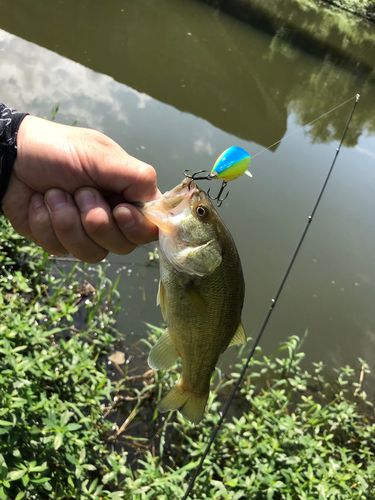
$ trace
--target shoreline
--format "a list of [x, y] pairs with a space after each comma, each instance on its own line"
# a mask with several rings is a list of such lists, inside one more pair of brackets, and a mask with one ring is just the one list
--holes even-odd
[[[318, 9], [320, 7], [325, 7], [333, 12], [335, 11], [343, 13], [351, 14], [357, 17], [371, 22], [375, 22], [375, 0], [295, 0], [294, 4], [297, 4], [305, 11]], [[254, 7], [265, 12], [272, 10], [271, 7], [284, 2], [270, 2], [266, 1], [262, 2], [258, 0], [200, 0], [212, 6], [222, 10], [242, 20], [242, 16], [252, 11]]]
[[[323, 60], [327, 58], [334, 63], [365, 75], [369, 75], [373, 73], [375, 66], [375, 61], [373, 56], [375, 43], [374, 26], [371, 21], [337, 6], [333, 2], [345, 3], [349, 0], [219, 0], [199, 0], [214, 8], [248, 25], [269, 35], [278, 42], [285, 42]], [[373, 7], [374, 12], [373, 21], [375, 21], [375, 0], [367, 0]]]
[[[349, 2], [348, 0], [321, 0], [328, 4], [337, 7], [342, 10], [350, 13], [365, 19], [371, 22], [375, 22], [375, 1], [371, 0], [364, 1], [357, 0]], [[365, 3], [368, 5], [363, 5]]]

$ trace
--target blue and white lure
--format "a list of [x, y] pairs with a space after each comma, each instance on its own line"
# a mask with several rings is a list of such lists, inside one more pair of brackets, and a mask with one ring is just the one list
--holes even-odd
[[236, 179], [244, 174], [249, 168], [251, 157], [249, 153], [240, 147], [234, 146], [229, 148], [220, 155], [216, 161], [210, 174], [212, 178], [222, 179], [228, 182]]
[[200, 177], [198, 175], [208, 171], [204, 170], [201, 170], [192, 175], [186, 173], [190, 170], [184, 170], [184, 175], [194, 180], [207, 180], [222, 179], [222, 185], [218, 194], [214, 199], [209, 194], [210, 189], [207, 192], [208, 196], [213, 200], [217, 200], [217, 205], [219, 208], [230, 192], [228, 192], [223, 199], [221, 196], [228, 182], [236, 179], [246, 173], [247, 175], [252, 176], [248, 170], [251, 158], [250, 154], [241, 147], [234, 146], [229, 148], [219, 156], [214, 165], [210, 174]]

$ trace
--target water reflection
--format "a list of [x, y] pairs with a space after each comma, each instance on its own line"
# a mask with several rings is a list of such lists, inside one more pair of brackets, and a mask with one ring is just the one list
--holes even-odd
[[[94, 3], [88, 1], [53, 4], [47, 0], [11, 2], [3, 0], [0, 25], [33, 41], [51, 48], [55, 53], [0, 30], [0, 78], [1, 100], [19, 109], [50, 117], [52, 108], [60, 101], [59, 121], [93, 127], [106, 133], [132, 154], [157, 167], [160, 190], [165, 191], [180, 182], [183, 169], [211, 169], [216, 157], [229, 146], [238, 145], [253, 155], [357, 93], [362, 94], [346, 142], [308, 236], [262, 341], [262, 348], [272, 352], [288, 335], [310, 333], [305, 345], [309, 361], [323, 360], [331, 366], [355, 361], [373, 354], [375, 272], [373, 216], [375, 209], [374, 136], [375, 111], [371, 74], [349, 70], [328, 58], [318, 58], [295, 48], [279, 36], [273, 38], [200, 3], [172, 0]], [[297, 242], [332, 160], [351, 108], [351, 103], [312, 124], [309, 128], [256, 157], [251, 165], [252, 179], [235, 182], [221, 212], [237, 244], [242, 259], [247, 289], [243, 321], [248, 336], [257, 331]], [[118, 327], [132, 339], [145, 335], [144, 321], [161, 324], [161, 314], [155, 306], [158, 272], [156, 268], [144, 266], [148, 250], [141, 248], [128, 257], [111, 256], [113, 264], [108, 271], [111, 280], [121, 274], [122, 309]], [[232, 348], [222, 362], [225, 366], [234, 361], [236, 350]], [[40, 22], [40, 29], [31, 28], [30, 18]], [[366, 64], [372, 63], [366, 51]]]
[[[0, 27], [53, 50], [98, 72], [110, 75], [116, 80], [175, 108], [201, 117], [227, 133], [267, 147], [285, 134], [288, 113], [295, 112], [298, 123], [303, 125], [330, 109], [330, 104], [338, 104], [357, 92], [362, 95], [362, 112], [349, 132], [349, 144], [355, 144], [361, 129], [374, 133], [375, 121], [372, 111], [373, 77], [375, 46], [373, 32], [355, 18], [342, 14], [344, 21], [336, 22], [341, 14], [310, 8], [307, 13], [296, 0], [285, 2], [241, 2], [241, 10], [233, 13], [256, 27], [256, 37], [249, 35], [249, 25], [193, 0], [183, 0], [176, 6], [175, 0], [140, 0], [133, 2], [72, 2], [53, 4], [48, 0], [35, 0], [32, 5], [26, 0], [17, 1], [3, 0]], [[340, 110], [326, 122], [324, 129], [318, 124], [308, 132], [318, 142], [328, 142], [341, 136], [345, 110]], [[40, 29], [24, 24], [30, 17], [41, 24]], [[237, 2], [222, 2], [225, 8]], [[65, 31], [69, 25], [69, 37]]]

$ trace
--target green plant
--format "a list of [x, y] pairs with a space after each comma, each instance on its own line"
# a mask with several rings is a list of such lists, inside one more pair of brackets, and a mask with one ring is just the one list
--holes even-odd
[[[0, 498], [34, 499], [97, 498], [119, 498], [123, 495], [115, 492], [119, 473], [124, 472], [125, 454], [110, 453], [103, 438], [111, 423], [103, 419], [104, 403], [111, 399], [112, 385], [106, 374], [104, 357], [114, 344], [112, 311], [117, 307], [110, 305], [117, 288], [105, 278], [102, 267], [96, 268], [98, 288], [88, 292], [91, 300], [84, 301], [84, 286], [75, 277], [76, 265], [67, 275], [62, 268], [60, 278], [56, 278], [44, 253], [15, 233], [4, 218], [0, 218], [1, 271], [0, 282]], [[74, 323], [81, 323], [82, 328], [78, 330]], [[114, 470], [114, 461], [118, 466]]]
[[[220, 410], [244, 363], [245, 348], [241, 348], [235, 371], [226, 377], [218, 369], [214, 376], [206, 414], [199, 426], [193, 426], [177, 413], [158, 414], [157, 403], [178, 378], [178, 368], [169, 372], [148, 370], [144, 374], [130, 375], [125, 368], [118, 380], [110, 379], [104, 363], [116, 340], [114, 313], [118, 310], [116, 285], [107, 280], [103, 265], [91, 269], [76, 263], [72, 266], [55, 268], [44, 253], [15, 233], [5, 219], [0, 218], [0, 499], [113, 500], [122, 498], [132, 500], [180, 499], [186, 490], [189, 477], [204, 452], [214, 426], [218, 423]], [[313, 500], [335, 499], [375, 500], [375, 431], [373, 406], [366, 393], [368, 365], [360, 358], [358, 369], [342, 366], [333, 376], [319, 363], [314, 363], [312, 372], [302, 368], [302, 339], [292, 337], [271, 356], [264, 356], [258, 347], [236, 398], [235, 415], [224, 423], [207, 457], [191, 497], [196, 499]], [[142, 342], [149, 349], [164, 330], [149, 326], [150, 334]], [[137, 437], [129, 426], [133, 422], [142, 429]], [[124, 420], [117, 426], [117, 418]]]
[[[363, 389], [364, 374], [369, 372], [369, 366], [360, 359], [360, 370], [344, 367], [338, 370], [336, 378], [323, 377], [323, 364], [314, 362], [314, 369], [311, 373], [300, 367], [304, 354], [300, 351], [303, 341], [294, 335], [270, 357], [262, 356], [259, 347], [236, 399], [240, 415], [225, 423], [212, 446], [190, 498], [278, 500], [325, 499], [375, 499], [375, 431], [373, 406]], [[169, 444], [164, 439], [157, 458], [148, 453], [133, 477], [127, 478], [123, 486], [132, 486], [134, 499], [181, 498], [185, 492], [188, 471], [195, 468], [205, 449], [213, 428], [218, 422], [223, 389], [239, 377], [236, 370], [229, 379], [221, 378], [221, 382], [210, 396], [207, 413], [199, 426], [193, 426], [178, 415], [170, 414], [163, 423], [163, 433], [171, 438], [171, 429], [178, 433]], [[169, 383], [174, 384], [176, 374], [171, 374]], [[165, 371], [160, 374], [165, 386]], [[242, 368], [242, 363], [238, 363], [236, 369]]]
[[155, 247], [153, 251], [149, 251], [148, 254], [148, 263], [151, 264], [155, 261], [159, 261], [159, 254], [158, 247]]

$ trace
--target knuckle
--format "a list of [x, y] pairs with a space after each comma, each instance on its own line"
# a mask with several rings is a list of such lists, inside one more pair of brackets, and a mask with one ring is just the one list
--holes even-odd
[[138, 172], [138, 175], [142, 183], [155, 187], [155, 191], [156, 190], [157, 180], [157, 174], [155, 169], [150, 164], [144, 163]]
[[114, 143], [110, 138], [101, 132], [94, 130], [88, 129], [89, 135], [92, 141], [104, 147], [105, 148], [109, 147], [113, 147]]
[[108, 216], [105, 211], [99, 210], [95, 210], [95, 213], [89, 211], [86, 216], [83, 217], [82, 223], [87, 234], [95, 236], [96, 235], [100, 235], [106, 232], [110, 229], [108, 223], [109, 223]]
[[87, 134], [85, 139], [87, 142], [88, 147], [94, 151], [96, 155], [101, 153], [105, 157], [108, 153], [110, 151], [115, 148], [119, 147], [115, 142], [104, 134], [98, 131], [94, 130], [86, 129]]
[[156, 178], [157, 176], [155, 168], [153, 167], [149, 164], [145, 163], [142, 167], [142, 169], [144, 176], [147, 180], [156, 181]]
[[31, 222], [32, 226], [43, 232], [51, 228], [51, 222], [49, 214], [47, 210], [40, 210], [34, 214], [31, 218]]
[[106, 212], [103, 211], [99, 214], [87, 214], [89, 215], [83, 219], [83, 226], [88, 236], [99, 245], [107, 250], [119, 255], [129, 253], [129, 252], [124, 253], [123, 249], [127, 242], [122, 234], [114, 224], [112, 224]]
[[74, 233], [80, 225], [80, 218], [78, 214], [71, 212], [70, 213], [62, 214], [62, 213], [56, 216], [53, 216], [52, 220], [52, 224], [56, 232], [61, 233]]

